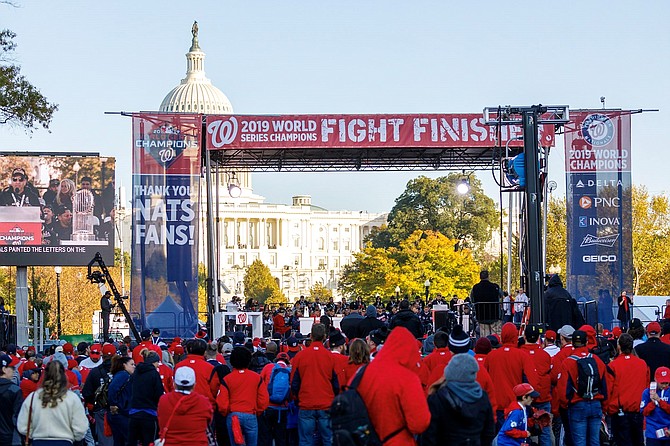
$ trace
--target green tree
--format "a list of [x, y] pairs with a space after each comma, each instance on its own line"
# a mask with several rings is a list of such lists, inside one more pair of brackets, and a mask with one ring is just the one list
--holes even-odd
[[316, 283], [313, 287], [311, 287], [309, 291], [311, 300], [315, 300], [317, 297], [322, 302], [328, 302], [333, 296], [332, 290], [331, 290], [320, 283]]
[[[470, 176], [470, 191], [466, 194], [459, 194], [456, 189], [463, 178], [461, 174], [454, 173], [434, 179], [421, 176], [408, 182], [405, 190], [396, 200], [395, 204], [388, 217], [388, 229], [391, 245], [397, 246], [417, 230], [440, 232], [447, 237], [454, 240], [457, 248], [478, 249], [489, 240], [492, 226], [496, 222], [497, 214], [493, 200], [484, 194], [481, 183], [476, 177]], [[381, 235], [377, 234], [375, 239], [382, 239]], [[377, 243], [377, 247], [384, 246]]]
[[11, 54], [17, 48], [14, 39], [17, 35], [8, 29], [0, 31], [0, 123], [20, 126], [31, 132], [39, 126], [48, 130], [53, 114], [59, 106], [48, 101], [20, 72], [20, 67], [11, 62]]
[[670, 249], [670, 205], [667, 195], [650, 195], [645, 187], [634, 187], [632, 196], [633, 208], [632, 234], [633, 240], [634, 294], [651, 295], [670, 295], [670, 284], [667, 280], [670, 269], [670, 259], [667, 254]]
[[372, 299], [375, 294], [392, 295], [397, 285], [401, 288], [401, 294], [424, 296], [424, 282], [428, 279], [431, 284], [430, 291], [431, 295], [438, 293], [448, 296], [457, 295], [461, 297], [467, 296], [473, 284], [477, 281], [479, 268], [469, 249], [454, 251], [455, 241], [436, 231], [415, 231], [397, 247], [391, 247], [386, 249], [373, 247], [370, 242], [361, 252], [354, 255], [354, 261], [345, 267], [338, 287], [346, 296], [361, 297], [367, 300]]
[[256, 260], [246, 268], [246, 273], [243, 280], [246, 299], [252, 298], [262, 303], [279, 291], [277, 283], [274, 277], [272, 276], [269, 268], [259, 260]]
[[552, 197], [548, 203], [547, 222], [547, 250], [546, 254], [547, 264], [547, 269], [553, 265], [559, 266], [563, 272], [567, 271], [567, 228], [566, 201], [565, 197]]

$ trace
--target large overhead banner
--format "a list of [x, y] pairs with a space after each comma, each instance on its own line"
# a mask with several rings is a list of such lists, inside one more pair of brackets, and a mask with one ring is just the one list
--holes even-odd
[[[631, 153], [630, 112], [621, 111], [589, 110], [571, 113], [571, 122], [565, 126], [565, 147], [567, 198], [567, 287], [574, 297], [583, 297], [587, 300], [598, 300], [611, 303], [610, 296], [617, 297], [622, 290], [630, 292], [632, 284], [632, 246]], [[606, 325], [613, 317], [602, 308], [599, 312], [601, 321]]]
[[[207, 116], [207, 150], [220, 150], [254, 148], [258, 149], [289, 148], [386, 148], [409, 147], [480, 147], [485, 148], [503, 144], [512, 139], [510, 146], [523, 146], [522, 141], [513, 139], [523, 135], [522, 127], [514, 125], [497, 127], [486, 125], [482, 114], [409, 114], [386, 115], [284, 115], [280, 116], [258, 115], [235, 115]], [[543, 146], [554, 146], [554, 125], [540, 125], [540, 138]]]
[[3, 184], [0, 188], [0, 265], [33, 266], [86, 266], [99, 251], [107, 265], [114, 265], [115, 215], [115, 159], [110, 157], [88, 156], [79, 156], [71, 154], [47, 153], [41, 156], [5, 155], [0, 157], [0, 180]]
[[160, 114], [135, 114], [133, 119], [133, 216], [131, 297], [130, 304], [132, 315], [140, 328], [160, 328], [164, 337], [192, 337], [197, 330], [198, 198], [200, 182], [200, 139], [202, 122], [200, 115]]

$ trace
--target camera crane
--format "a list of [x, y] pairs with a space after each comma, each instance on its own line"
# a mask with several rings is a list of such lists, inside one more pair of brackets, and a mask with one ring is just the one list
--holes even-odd
[[[124, 302], [124, 300], [129, 298], [120, 294], [110, 274], [108, 269], [101, 256], [100, 252], [97, 252], [93, 259], [88, 264], [88, 268], [87, 279], [93, 284], [104, 284], [106, 283], [113, 295], [116, 303], [121, 310], [130, 328], [138, 343], [141, 343], [141, 338]], [[99, 269], [93, 270], [96, 264]]]

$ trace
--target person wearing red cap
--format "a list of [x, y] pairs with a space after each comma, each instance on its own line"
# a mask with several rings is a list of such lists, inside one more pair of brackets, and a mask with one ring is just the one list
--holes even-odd
[[651, 446], [662, 445], [667, 446], [670, 442], [670, 404], [667, 403], [670, 396], [670, 368], [664, 367], [659, 367], [654, 374], [655, 381], [655, 385], [645, 389], [642, 394], [642, 413], [645, 418], [645, 438], [647, 446]]
[[511, 402], [505, 411], [505, 420], [497, 436], [497, 442], [498, 446], [513, 446], [526, 444], [526, 440], [530, 435], [527, 413], [527, 408], [532, 405], [534, 398], [541, 396], [530, 384], [522, 383], [513, 387], [512, 391], [515, 397], [515, 401]]
[[654, 321], [648, 324], [646, 329], [648, 337], [647, 341], [636, 346], [635, 350], [638, 356], [648, 364], [651, 376], [654, 376], [655, 372], [658, 367], [670, 367], [670, 345], [663, 343], [660, 339], [661, 328], [659, 323]]
[[33, 361], [28, 361], [22, 364], [24, 370], [20, 384], [20, 386], [24, 399], [28, 397], [29, 394], [37, 390], [38, 386], [38, 382], [40, 378], [41, 370]]
[[556, 346], [557, 333], [552, 330], [546, 330], [543, 343], [543, 350], [552, 358], [560, 351], [560, 347]]
[[611, 394], [606, 407], [607, 414], [611, 416], [613, 436], [617, 444], [630, 444], [634, 446], [644, 446], [643, 418], [640, 412], [642, 394], [649, 382], [649, 370], [645, 362], [633, 354], [633, 338], [628, 334], [623, 334], [618, 341], [618, 348], [619, 354], [609, 365], [611, 372]]
[[494, 384], [495, 394], [493, 398], [496, 404], [494, 408], [499, 429], [504, 419], [504, 412], [515, 400], [513, 389], [515, 385], [526, 380], [535, 387], [537, 386], [537, 375], [533, 364], [528, 355], [518, 348], [518, 328], [512, 323], [505, 323], [502, 328], [502, 346], [488, 354], [484, 364], [489, 373]]

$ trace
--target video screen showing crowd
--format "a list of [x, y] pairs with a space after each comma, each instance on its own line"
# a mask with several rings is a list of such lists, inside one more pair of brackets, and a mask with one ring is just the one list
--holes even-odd
[[[234, 298], [225, 309], [263, 312], [264, 337], [251, 337], [245, 325], [231, 325], [225, 336], [211, 340], [206, 328], [200, 328], [194, 339], [163, 339], [158, 328], [142, 330], [140, 344], [130, 339], [53, 346], [43, 353], [6, 345], [0, 357], [0, 444], [23, 444], [27, 436], [36, 445], [57, 441], [90, 445], [245, 445], [249, 446], [414, 445], [651, 445], [670, 445], [670, 318], [644, 324], [637, 318], [626, 319], [627, 329], [616, 322], [612, 329], [586, 324], [577, 304], [555, 277], [547, 282], [547, 304], [554, 312], [548, 326], [527, 324], [528, 306], [520, 290], [506, 297], [484, 272], [467, 300], [453, 302], [436, 295], [432, 300], [395, 296], [365, 304], [361, 300], [336, 302], [302, 297], [292, 304], [269, 308], [251, 299]], [[299, 330], [305, 319], [311, 320], [307, 334]], [[630, 309], [623, 298], [623, 313]]]
[[73, 214], [76, 210], [75, 206], [90, 209], [90, 220], [95, 240], [111, 240], [114, 229], [115, 194], [113, 181], [109, 182], [100, 194], [92, 188], [93, 180], [88, 176], [81, 176], [78, 187], [73, 180], [66, 178], [61, 179], [55, 178], [51, 179], [46, 190], [40, 191], [30, 181], [25, 169], [18, 167], [11, 170], [11, 183], [0, 192], [0, 206], [27, 207], [40, 207], [40, 218], [42, 222], [42, 245], [55, 246], [60, 245], [63, 240], [72, 240], [73, 228]]

